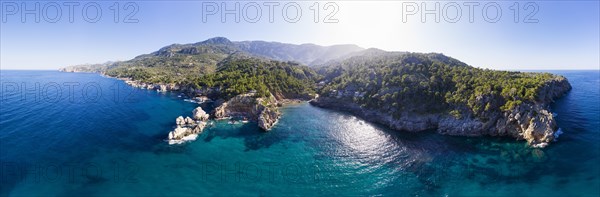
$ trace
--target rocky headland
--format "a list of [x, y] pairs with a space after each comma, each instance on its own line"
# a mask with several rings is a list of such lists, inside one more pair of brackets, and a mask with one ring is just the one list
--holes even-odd
[[248, 93], [236, 96], [226, 102], [225, 102], [215, 109], [214, 115], [216, 119], [221, 119], [233, 117], [241, 117], [246, 118], [251, 121], [257, 122], [260, 128], [266, 131], [270, 130], [275, 124], [281, 115], [278, 109], [278, 105], [277, 101], [273, 95], [266, 97], [259, 97], [257, 98], [255, 93]]
[[[202, 133], [208, 122], [211, 114], [217, 119], [223, 119], [235, 117], [248, 120], [257, 123], [259, 127], [265, 131], [269, 131], [277, 122], [281, 115], [278, 108], [285, 104], [305, 102], [301, 99], [281, 99], [277, 100], [272, 94], [267, 97], [258, 97], [254, 91], [249, 93], [241, 94], [236, 96], [227, 101], [220, 98], [214, 98], [218, 107], [209, 114], [200, 107], [195, 108], [192, 112], [193, 118], [180, 116], [176, 120], [176, 124], [174, 130], [169, 132], [167, 139], [170, 144], [177, 144], [189, 140], [193, 140], [198, 134]], [[200, 103], [213, 100], [206, 95], [213, 94], [219, 95], [219, 88], [195, 88], [187, 86], [183, 86], [173, 83], [150, 83], [137, 80], [133, 80], [130, 78], [116, 78], [133, 87], [142, 89], [155, 90], [159, 92], [179, 92], [191, 98], [195, 102]], [[62, 72], [80, 72], [72, 68], [70, 69], [61, 69]]]
[[[408, 111], [402, 112], [398, 118], [381, 110], [365, 108], [355, 103], [350, 99], [325, 96], [320, 96], [310, 101], [311, 104], [319, 107], [328, 108], [349, 112], [366, 120], [384, 125], [396, 130], [416, 132], [425, 130], [434, 129], [441, 134], [460, 136], [509, 136], [521, 140], [526, 140], [528, 144], [534, 147], [545, 147], [557, 137], [559, 133], [557, 133], [558, 128], [555, 120], [549, 108], [549, 104], [569, 91], [571, 86], [565, 77], [557, 77], [546, 82], [539, 92], [540, 102], [523, 102], [512, 109], [507, 111], [491, 111], [483, 116], [477, 118], [472, 114], [468, 112], [464, 112], [458, 116], [453, 116], [446, 113], [434, 113], [426, 114], [412, 113]], [[486, 97], [479, 97], [476, 102], [486, 102]]]
[[[256, 122], [261, 129], [268, 131], [274, 126], [281, 115], [277, 106], [277, 101], [273, 96], [261, 98], [256, 96], [253, 92], [236, 96], [226, 102], [222, 102], [213, 112], [215, 119], [238, 118]], [[176, 125], [174, 130], [169, 132], [168, 137], [169, 144], [175, 144], [183, 142], [187, 140], [194, 140], [198, 134], [202, 133], [209, 120], [210, 115], [204, 111], [201, 107], [197, 107], [192, 112], [193, 118], [180, 116], [176, 119]]]

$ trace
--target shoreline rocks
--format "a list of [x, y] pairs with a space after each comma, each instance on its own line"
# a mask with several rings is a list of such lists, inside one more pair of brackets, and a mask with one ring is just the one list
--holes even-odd
[[281, 115], [278, 109], [278, 105], [277, 101], [273, 95], [268, 97], [256, 98], [254, 93], [248, 93], [246, 94], [241, 94], [232, 98], [228, 102], [223, 102], [220, 106], [215, 109], [214, 113], [215, 119], [224, 119], [224, 118], [240, 116], [247, 118], [251, 121], [257, 122], [260, 128], [266, 131], [270, 130], [274, 126]]
[[189, 140], [193, 140], [198, 134], [202, 133], [207, 123], [208, 119], [208, 115], [203, 111], [201, 107], [197, 107], [197, 108], [193, 110], [194, 118], [179, 116], [176, 120], [176, 125], [174, 130], [169, 132], [167, 139], [170, 144], [175, 144], [183, 142]]
[[280, 116], [280, 114], [278, 111], [272, 110], [269, 108], [265, 108], [261, 113], [258, 120], [258, 126], [262, 129], [266, 131], [270, 130], [277, 122]]
[[[402, 112], [399, 116], [395, 117], [385, 112], [363, 108], [349, 100], [340, 99], [340, 94], [318, 97], [309, 102], [316, 106], [350, 112], [369, 121], [382, 124], [396, 130], [416, 132], [435, 128], [441, 134], [463, 136], [508, 136], [521, 140], [525, 140], [530, 146], [543, 148], [556, 139], [558, 127], [553, 115], [549, 109], [549, 104], [569, 91], [571, 87], [566, 78], [560, 76], [545, 83], [537, 93], [537, 100], [532, 102], [524, 102], [507, 111], [497, 111], [484, 112], [486, 118], [475, 118], [467, 112], [462, 112], [461, 117], [456, 118], [445, 113], [421, 114], [416, 114], [408, 112]], [[278, 95], [280, 102], [274, 96], [255, 98], [253, 93], [239, 95], [226, 102], [217, 100], [216, 103], [223, 103], [214, 110], [214, 116], [218, 119], [239, 116], [247, 117], [251, 121], [256, 122], [261, 129], [268, 131], [276, 124], [281, 115], [278, 109], [283, 103], [294, 103], [302, 101], [293, 99], [286, 100], [282, 95]], [[210, 115], [199, 107], [192, 111], [194, 117], [177, 117], [175, 130], [169, 132], [168, 142], [181, 140], [185, 138], [202, 132]], [[160, 84], [146, 83], [125, 78], [118, 78], [133, 87], [155, 90], [162, 92], [169, 91], [181, 91], [202, 102], [210, 100], [206, 95], [220, 91], [214, 88], [196, 89], [187, 86], [181, 87], [175, 84]], [[485, 96], [477, 97], [476, 102], [488, 102]], [[62, 72], [83, 72], [85, 71], [63, 69]], [[354, 92], [354, 97], [362, 97], [361, 92]]]
[[[266, 98], [254, 98], [255, 93], [240, 94], [226, 102], [221, 99], [215, 102], [220, 105], [214, 111], [214, 115], [216, 119], [222, 119], [230, 117], [240, 116], [248, 118], [253, 121], [258, 123], [258, 127], [268, 132], [277, 122], [281, 115], [277, 107], [290, 103], [298, 103], [302, 101], [295, 99], [284, 99], [282, 103], [277, 102], [273, 94]], [[180, 143], [187, 140], [185, 138], [202, 133], [210, 117], [200, 106], [192, 110], [193, 118], [188, 117], [184, 118], [181, 116], [176, 119], [176, 128], [169, 132], [168, 138], [169, 144]], [[207, 96], [198, 96], [199, 93], [204, 93], [214, 91], [213, 89], [202, 90], [198, 90], [191, 88], [183, 88], [175, 84], [158, 84], [146, 83], [125, 78], [118, 78], [133, 87], [152, 90], [156, 90], [160, 92], [173, 91], [181, 91], [197, 95], [193, 98], [202, 102], [210, 100]]]
[[133, 80], [126, 78], [122, 79], [120, 80], [122, 80], [127, 84], [133, 87], [138, 88], [151, 90], [155, 90], [161, 92], [174, 91], [178, 91], [181, 89], [178, 85], [174, 84], [165, 84], [159, 83], [159, 84], [140, 82], [142, 81]]
[[[276, 124], [281, 115], [277, 107], [277, 100], [272, 96], [265, 98], [256, 98], [254, 93], [248, 93], [239, 95], [222, 104], [214, 110], [214, 115], [216, 119], [223, 119], [231, 117], [241, 116], [247, 118], [252, 121], [256, 122], [261, 129], [268, 131]], [[176, 125], [174, 130], [170, 131], [167, 138], [169, 144], [178, 144], [190, 140], [194, 140], [198, 134], [202, 133], [207, 124], [210, 115], [204, 111], [201, 107], [197, 107], [192, 111], [193, 117], [187, 117], [179, 116], [175, 121]]]
[[209, 113], [208, 115], [201, 107], [197, 107], [192, 111], [193, 115], [193, 118], [200, 121], [208, 121], [209, 117]]
[[363, 108], [350, 100], [346, 100], [333, 97], [318, 97], [308, 102], [315, 106], [349, 112], [366, 120], [384, 125], [396, 130], [415, 132], [431, 129], [436, 129], [438, 133], [447, 135], [464, 136], [509, 136], [521, 140], [526, 140], [529, 145], [536, 148], [541, 148], [545, 147], [554, 140], [558, 129], [554, 116], [549, 110], [549, 104], [569, 91], [571, 87], [565, 77], [558, 77], [547, 82], [541, 89], [539, 93], [539, 101], [535, 102], [525, 102], [508, 111], [488, 112], [483, 120], [479, 118], [474, 118], [472, 114], [466, 113], [457, 118], [446, 113], [418, 114], [404, 112], [398, 117], [394, 117], [390, 114], [373, 109], [369, 109]]

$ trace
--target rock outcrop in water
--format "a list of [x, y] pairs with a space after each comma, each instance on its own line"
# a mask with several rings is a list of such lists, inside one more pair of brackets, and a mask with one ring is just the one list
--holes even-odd
[[277, 121], [280, 116], [280, 114], [278, 111], [270, 109], [271, 108], [265, 108], [261, 113], [258, 119], [258, 126], [263, 129], [266, 130], [270, 130], [271, 127], [276, 124]]
[[[533, 147], [545, 147], [555, 139], [555, 133], [558, 129], [556, 122], [552, 114], [549, 110], [549, 104], [569, 91], [572, 88], [566, 78], [562, 77], [557, 77], [547, 82], [540, 90], [537, 97], [541, 98], [539, 102], [525, 102], [518, 105], [511, 110], [486, 113], [484, 117], [476, 118], [470, 113], [461, 114], [459, 118], [443, 113], [419, 114], [406, 111], [399, 117], [395, 117], [388, 113], [377, 110], [364, 108], [355, 103], [350, 100], [346, 100], [333, 97], [319, 97], [309, 102], [316, 106], [335, 109], [350, 112], [367, 120], [385, 125], [395, 130], [412, 131], [421, 131], [431, 129], [435, 129], [441, 134], [461, 136], [508, 136], [525, 140]], [[480, 98], [482, 103], [486, 98]]]
[[[254, 93], [249, 93], [236, 96], [226, 102], [223, 102], [220, 106], [215, 109], [214, 114], [215, 118], [220, 119], [232, 117], [243, 117], [255, 122], [257, 122], [259, 127], [266, 131], [270, 130], [271, 127], [274, 126], [280, 116], [280, 114], [277, 108], [277, 101], [274, 96], [263, 98], [256, 98]], [[199, 106], [192, 111], [193, 118], [180, 116], [176, 120], [176, 126], [174, 130], [169, 132], [168, 137], [169, 144], [181, 143], [189, 138], [191, 139], [195, 138], [195, 135], [202, 133], [209, 119], [209, 115]]]
[[206, 113], [201, 107], [197, 107], [192, 111], [194, 119], [201, 121], [207, 121], [209, 118], [209, 114]]
[[185, 117], [179, 116], [176, 120], [176, 128], [168, 134], [168, 140], [170, 144], [179, 143], [186, 140], [186, 138], [195, 137], [193, 136], [202, 133], [207, 123], [208, 119], [208, 115], [203, 111], [201, 107], [197, 107], [193, 112], [194, 115], [194, 119], [189, 117], [183, 118]]
[[271, 95], [270, 97], [258, 98], [255, 97], [256, 93], [249, 93], [247, 94], [242, 94], [234, 97], [228, 101], [222, 104], [216, 108], [214, 114], [217, 119], [220, 119], [230, 117], [244, 117], [251, 121], [257, 122], [260, 128], [266, 131], [270, 130], [272, 126], [276, 123], [280, 116], [281, 115], [277, 107], [277, 100]]

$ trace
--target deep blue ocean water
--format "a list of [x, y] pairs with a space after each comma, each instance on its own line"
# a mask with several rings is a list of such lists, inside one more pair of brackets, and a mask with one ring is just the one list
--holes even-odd
[[133, 195], [154, 196], [206, 196], [320, 196], [327, 195], [452, 196], [600, 196], [600, 73], [596, 71], [550, 71], [567, 77], [574, 88], [570, 93], [551, 106], [563, 133], [557, 141], [544, 149], [533, 149], [526, 146], [525, 142], [502, 138], [481, 137], [477, 138], [442, 136], [433, 132], [407, 133], [389, 130], [347, 114], [314, 107], [306, 103], [286, 106], [282, 109], [283, 116], [277, 125], [268, 133], [261, 132], [255, 124], [230, 124], [226, 121], [218, 121], [206, 130], [194, 141], [177, 145], [169, 145], [164, 140], [178, 115], [190, 115], [197, 104], [186, 102], [176, 94], [134, 89], [117, 80], [93, 74], [46, 71], [13, 71], [1, 70], [0, 75], [0, 173], [0, 196], [129, 196]]

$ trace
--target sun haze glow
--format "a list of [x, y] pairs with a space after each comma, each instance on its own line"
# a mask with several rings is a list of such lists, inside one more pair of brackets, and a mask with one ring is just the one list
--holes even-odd
[[[107, 11], [100, 22], [88, 23], [76, 13], [75, 22], [62, 21], [55, 23], [29, 21], [24, 23], [15, 15], [4, 17], [0, 27], [1, 55], [0, 65], [2, 69], [54, 69], [67, 65], [87, 63], [99, 63], [112, 60], [127, 60], [141, 54], [149, 53], [167, 45], [175, 43], [193, 43], [217, 36], [223, 36], [235, 41], [250, 40], [262, 40], [296, 44], [311, 43], [322, 45], [345, 44], [355, 44], [365, 48], [373, 47], [393, 51], [432, 52], [444, 53], [474, 66], [506, 70], [533, 69], [600, 69], [600, 38], [599, 34], [600, 14], [598, 1], [545, 1], [533, 2], [537, 10], [532, 17], [538, 21], [526, 24], [525, 20], [532, 10], [525, 2], [500, 1], [496, 4], [501, 10], [501, 17], [496, 21], [485, 20], [495, 16], [495, 12], [488, 9], [488, 18], [483, 13], [489, 1], [475, 2], [463, 2], [427, 1], [423, 2], [385, 1], [346, 1], [318, 2], [302, 1], [294, 2], [301, 6], [302, 18], [297, 22], [285, 22], [282, 8], [290, 1], [279, 2], [272, 15], [275, 22], [268, 22], [269, 15], [263, 1], [256, 3], [262, 7], [261, 21], [254, 23], [243, 20], [236, 22], [231, 15], [226, 15], [223, 23], [222, 14], [216, 13], [203, 22], [203, 2], [193, 1], [164, 2], [159, 1], [136, 2], [140, 11], [134, 16], [140, 21], [135, 23], [113, 22], [109, 7], [111, 3], [99, 2]], [[436, 2], [439, 6], [438, 11], [439, 22], [435, 20], [436, 14], [426, 14], [422, 23], [422, 11], [435, 9]], [[338, 21], [333, 23], [324, 23], [325, 18], [333, 12], [333, 7], [338, 8], [331, 18]], [[236, 1], [214, 2], [218, 6], [225, 5], [232, 9]], [[456, 22], [445, 20], [455, 18], [456, 7], [460, 8], [461, 17]], [[318, 23], [314, 21], [315, 4], [319, 5]], [[466, 3], [475, 3], [472, 16]], [[242, 7], [250, 2], [238, 1]], [[515, 9], [519, 13], [515, 22]]]

